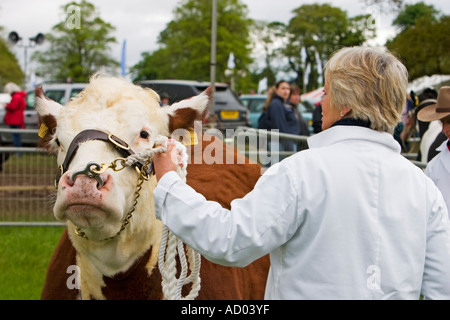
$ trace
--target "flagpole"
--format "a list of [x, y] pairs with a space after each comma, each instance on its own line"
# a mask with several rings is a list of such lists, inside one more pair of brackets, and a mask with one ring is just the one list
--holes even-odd
[[126, 74], [126, 39], [124, 39], [123, 42], [122, 46], [121, 59], [121, 75], [124, 77]]
[[216, 66], [216, 44], [217, 22], [217, 0], [212, 0], [212, 12], [211, 35], [211, 54], [210, 77], [210, 81], [213, 91], [213, 95], [211, 103], [209, 107], [209, 111], [211, 116], [215, 116], [215, 102], [214, 98], [215, 94], [215, 88]]

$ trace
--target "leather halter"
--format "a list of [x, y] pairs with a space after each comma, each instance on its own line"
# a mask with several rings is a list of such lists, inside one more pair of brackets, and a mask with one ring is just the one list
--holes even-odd
[[[70, 145], [66, 156], [63, 162], [60, 166], [56, 177], [55, 184], [56, 188], [61, 177], [67, 170], [78, 149], [80, 144], [86, 141], [91, 140], [96, 140], [103, 141], [109, 143], [114, 146], [121, 156], [125, 158], [135, 153], [133, 152], [126, 142], [115, 136], [96, 129], [88, 129], [81, 132], [75, 136]], [[137, 161], [132, 165], [140, 170], [141, 170], [144, 165], [143, 161]], [[149, 175], [153, 168], [149, 168], [149, 172], [146, 174]]]

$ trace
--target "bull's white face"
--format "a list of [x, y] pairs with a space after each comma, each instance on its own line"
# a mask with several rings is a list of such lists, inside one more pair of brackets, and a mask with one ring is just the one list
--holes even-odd
[[[168, 107], [160, 107], [158, 95], [154, 91], [136, 86], [121, 79], [101, 76], [93, 79], [88, 87], [78, 96], [63, 107], [36, 94], [36, 107], [42, 119], [49, 129], [47, 135], [44, 139], [49, 150], [57, 153], [58, 166], [64, 161], [70, 144], [75, 136], [82, 131], [89, 129], [95, 129], [115, 135], [127, 143], [135, 153], [153, 146], [157, 135], [168, 135], [180, 126], [187, 128], [193, 125], [194, 118], [198, 118], [207, 106], [210, 100], [209, 91], [193, 98]], [[81, 143], [67, 170], [59, 180], [54, 212], [56, 218], [63, 221], [69, 221], [81, 229], [93, 240], [100, 240], [116, 234], [133, 205], [135, 191], [139, 176], [134, 168], [126, 168], [120, 171], [108, 170], [101, 174], [103, 185], [99, 184], [97, 180], [82, 174], [73, 178], [73, 173], [85, 169], [88, 163], [92, 161], [101, 164], [108, 164], [121, 156], [111, 143], [95, 140], [89, 140]], [[155, 178], [146, 183], [148, 187], [141, 192], [139, 202], [147, 205], [146, 212], [133, 212], [133, 224], [137, 229], [140, 225], [151, 223], [154, 218], [153, 214], [149, 215], [149, 211], [153, 212], [153, 202], [149, 203], [148, 198], [152, 197], [150, 188], [155, 186]], [[178, 119], [180, 114], [189, 119], [189, 123]], [[174, 127], [172, 123], [179, 123], [178, 127]], [[192, 112], [197, 115], [192, 117]]]

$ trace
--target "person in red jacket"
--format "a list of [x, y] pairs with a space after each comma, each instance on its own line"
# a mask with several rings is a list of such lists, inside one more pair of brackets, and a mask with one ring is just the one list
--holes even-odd
[[[5, 116], [4, 123], [9, 125], [11, 129], [12, 128], [24, 128], [24, 111], [26, 107], [26, 101], [25, 99], [27, 96], [26, 92], [21, 90], [19, 86], [12, 82], [10, 82], [5, 85], [5, 91], [11, 95], [11, 99], [10, 103], [6, 105], [6, 112]], [[16, 147], [20, 147], [22, 146], [20, 134], [12, 134], [13, 144]]]

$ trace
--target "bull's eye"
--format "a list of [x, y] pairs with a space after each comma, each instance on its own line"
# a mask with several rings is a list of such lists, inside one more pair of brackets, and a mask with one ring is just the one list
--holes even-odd
[[149, 135], [150, 134], [146, 131], [141, 131], [140, 134], [140, 138], [147, 139]]
[[55, 141], [55, 142], [59, 148], [60, 145], [60, 143], [59, 139], [56, 138]]

